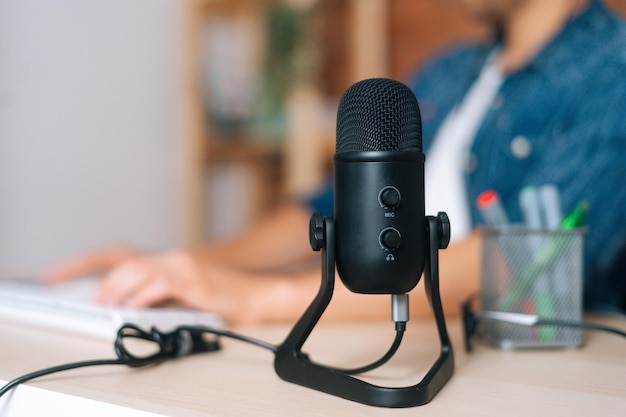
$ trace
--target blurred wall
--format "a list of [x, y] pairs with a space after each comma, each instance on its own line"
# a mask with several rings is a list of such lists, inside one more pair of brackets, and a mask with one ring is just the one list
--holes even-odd
[[31, 274], [62, 257], [113, 242], [127, 243], [155, 249], [179, 244], [182, 219], [178, 186], [179, 168], [176, 145], [176, 66], [177, 0], [0, 0], [0, 275]]

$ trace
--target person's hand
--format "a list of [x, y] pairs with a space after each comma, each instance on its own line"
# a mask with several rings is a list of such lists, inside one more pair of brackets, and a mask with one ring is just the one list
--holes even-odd
[[289, 299], [284, 294], [289, 285], [281, 284], [281, 280], [246, 273], [220, 265], [207, 259], [202, 260], [188, 252], [182, 251], [173, 251], [157, 254], [144, 254], [130, 250], [118, 248], [99, 252], [68, 261], [48, 271], [43, 278], [49, 283], [66, 281], [82, 275], [103, 271], [101, 282], [95, 298], [96, 303], [108, 305], [119, 305], [136, 308], [157, 306], [172, 302], [179, 306], [216, 313], [230, 323], [250, 323], [284, 318], [282, 309], [285, 301]]
[[292, 287], [280, 279], [251, 274], [220, 265], [207, 259], [200, 260], [188, 252], [182, 251], [172, 251], [160, 254], [136, 257], [122, 263], [103, 278], [97, 301], [107, 304], [123, 305], [136, 308], [155, 306], [170, 302], [189, 308], [216, 313], [230, 323], [250, 323], [288, 318], [284, 311], [289, 299], [287, 292]]

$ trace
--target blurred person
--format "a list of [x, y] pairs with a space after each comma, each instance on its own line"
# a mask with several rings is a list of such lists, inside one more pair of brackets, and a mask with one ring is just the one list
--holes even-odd
[[[585, 269], [584, 302], [587, 309], [625, 309], [626, 282], [623, 258], [626, 254], [626, 125], [626, 24], [596, 0], [457, 0], [472, 17], [493, 25], [495, 36], [490, 45], [467, 45], [441, 56], [421, 71], [411, 84], [421, 106], [426, 167], [426, 214], [445, 211], [450, 214], [454, 244], [440, 253], [440, 281], [445, 313], [456, 313], [459, 303], [479, 288], [480, 236], [475, 229], [481, 220], [473, 201], [486, 189], [495, 189], [512, 221], [521, 221], [518, 193], [524, 185], [556, 184], [561, 193], [562, 205], [566, 212], [582, 200], [590, 201], [584, 256]], [[119, 246], [67, 260], [45, 271], [42, 278], [51, 284], [98, 272], [104, 274], [98, 298], [98, 302], [141, 307], [173, 301], [192, 308], [215, 312], [234, 323], [298, 319], [312, 299], [320, 284], [319, 254], [311, 250], [308, 243], [308, 221], [313, 211], [332, 215], [332, 185], [308, 201], [287, 203], [241, 236], [193, 249], [150, 254]], [[333, 318], [361, 318], [389, 316], [389, 299], [385, 296], [368, 296], [367, 303], [338, 284], [325, 316]], [[412, 315], [425, 314], [429, 308], [420, 288], [412, 291]]]

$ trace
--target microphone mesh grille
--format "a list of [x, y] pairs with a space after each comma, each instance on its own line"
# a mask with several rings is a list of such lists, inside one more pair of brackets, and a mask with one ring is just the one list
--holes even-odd
[[421, 117], [418, 103], [412, 91], [405, 85], [397, 81], [381, 78], [373, 78], [358, 82], [349, 87], [343, 95], [338, 107], [336, 137], [336, 153], [355, 151], [422, 151]]

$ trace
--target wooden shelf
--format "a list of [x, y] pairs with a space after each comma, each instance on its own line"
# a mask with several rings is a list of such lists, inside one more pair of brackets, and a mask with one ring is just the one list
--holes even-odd
[[209, 164], [214, 163], [219, 163], [223, 161], [274, 161], [278, 162], [282, 156], [282, 150], [279, 144], [256, 143], [242, 138], [242, 139], [223, 141], [210, 141], [205, 148], [205, 162]]
[[243, 11], [263, 10], [270, 5], [278, 3], [278, 0], [199, 0], [199, 10], [206, 15], [211, 15], [218, 14], [227, 16], [230, 15], [234, 15]]

